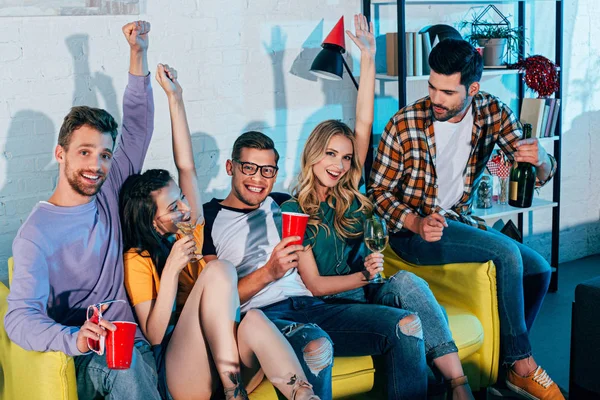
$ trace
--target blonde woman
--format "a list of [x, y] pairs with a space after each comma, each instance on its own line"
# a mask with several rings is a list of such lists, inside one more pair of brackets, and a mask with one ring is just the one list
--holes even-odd
[[375, 52], [374, 39], [363, 16], [355, 21], [362, 28], [357, 30], [357, 36], [354, 41], [368, 57], [361, 57], [361, 80], [357, 103], [356, 126], [354, 133], [344, 122], [329, 120], [321, 123], [313, 131], [306, 142], [301, 159], [301, 168], [297, 185], [293, 191], [293, 199], [283, 204], [282, 212], [302, 212], [310, 216], [304, 244], [308, 248], [299, 254], [298, 269], [305, 284], [312, 293], [331, 302], [356, 302], [377, 304], [400, 308], [418, 314], [422, 327], [427, 361], [446, 381], [454, 399], [473, 399], [457, 353], [457, 348], [452, 338], [443, 310], [436, 301], [426, 282], [411, 273], [400, 271], [384, 283], [369, 283], [383, 268], [383, 256], [379, 253], [368, 254], [363, 243], [363, 220], [373, 212], [373, 205], [358, 189], [364, 161], [366, 157], [373, 119], [374, 86], [375, 70], [373, 61]]

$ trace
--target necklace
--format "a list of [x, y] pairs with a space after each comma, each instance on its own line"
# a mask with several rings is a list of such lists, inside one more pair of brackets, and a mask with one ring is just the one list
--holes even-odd
[[[324, 210], [321, 210], [324, 218], [328, 224], [329, 229], [334, 236], [334, 244], [336, 259], [336, 263], [334, 267], [334, 271], [335, 271], [337, 275], [344, 275], [343, 271], [340, 270], [344, 261], [344, 257], [346, 245], [346, 241], [341, 238], [338, 234], [333, 223], [327, 216]], [[341, 254], [338, 253], [338, 241], [342, 242]], [[332, 211], [335, 213], [335, 210]]]

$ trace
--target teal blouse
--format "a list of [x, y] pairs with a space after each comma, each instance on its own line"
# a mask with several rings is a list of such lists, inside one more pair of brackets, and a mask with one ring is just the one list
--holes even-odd
[[[349, 230], [354, 233], [361, 232], [359, 237], [351, 239], [345, 239], [337, 234], [333, 225], [335, 210], [325, 202], [320, 203], [320, 216], [322, 223], [329, 227], [328, 231], [322, 226], [308, 226], [306, 232], [303, 244], [311, 246], [318, 269], [321, 276], [344, 275], [364, 270], [364, 258], [367, 254], [366, 248], [363, 242], [363, 223], [366, 215], [359, 211], [359, 202], [355, 199], [350, 208], [346, 211], [345, 216], [357, 218], [357, 222]], [[281, 212], [303, 212], [295, 198], [285, 202], [281, 207]]]

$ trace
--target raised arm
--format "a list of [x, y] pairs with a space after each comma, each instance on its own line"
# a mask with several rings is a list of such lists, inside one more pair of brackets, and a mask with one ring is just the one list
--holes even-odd
[[157, 68], [156, 79], [167, 95], [171, 121], [173, 154], [176, 167], [178, 171], [178, 178], [179, 184], [191, 207], [192, 220], [202, 223], [204, 221], [201, 197], [193, 155], [192, 142], [183, 99], [183, 90], [177, 79], [177, 71], [167, 65], [159, 64]]
[[373, 23], [368, 23], [365, 16], [361, 15], [355, 15], [354, 20], [356, 35], [354, 35], [349, 31], [345, 31], [348, 35], [361, 51], [360, 68], [360, 78], [356, 109], [356, 123], [355, 130], [357, 145], [357, 152], [361, 166], [363, 166], [368, 152], [374, 117], [375, 68], [375, 58], [376, 48], [373, 30]]
[[130, 47], [130, 64], [128, 81], [123, 100], [123, 120], [121, 133], [113, 161], [113, 165], [106, 183], [107, 188], [112, 188], [114, 193], [118, 196], [118, 191], [125, 180], [129, 175], [140, 172], [144, 161], [154, 128], [154, 105], [147, 60], [147, 55], [150, 26], [149, 22], [137, 21], [125, 25], [122, 29], [124, 35]]

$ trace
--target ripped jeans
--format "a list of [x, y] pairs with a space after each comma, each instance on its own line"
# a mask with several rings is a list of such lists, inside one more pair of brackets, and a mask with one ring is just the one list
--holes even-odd
[[[333, 343], [333, 356], [353, 356], [380, 355], [384, 356], [388, 399], [425, 399], [427, 391], [427, 367], [420, 319], [407, 311], [386, 306], [359, 304], [329, 304], [318, 298], [298, 295], [260, 309], [284, 334], [294, 349], [315, 392], [323, 400], [332, 398], [331, 389], [331, 347], [326, 347], [307, 355], [304, 350], [308, 343], [319, 338], [326, 338]], [[400, 321], [410, 316], [414, 321]]]

